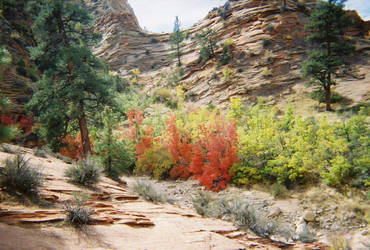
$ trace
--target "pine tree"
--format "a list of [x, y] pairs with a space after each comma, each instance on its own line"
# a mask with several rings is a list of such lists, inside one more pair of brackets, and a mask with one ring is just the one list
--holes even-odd
[[344, 32], [345, 28], [351, 25], [351, 20], [347, 17], [343, 8], [344, 0], [330, 0], [328, 1], [322, 1], [318, 3], [316, 8], [309, 18], [309, 22], [306, 27], [308, 31], [312, 32], [307, 38], [307, 40], [313, 43], [316, 47], [309, 52], [307, 60], [302, 65], [304, 77], [310, 77], [312, 84], [321, 86], [325, 92], [326, 108], [327, 112], [331, 110], [331, 87], [337, 83], [333, 80], [333, 73], [341, 66], [346, 63], [345, 56], [349, 54], [353, 50], [353, 46], [350, 40], [345, 39]]
[[[11, 139], [17, 134], [17, 130], [15, 127], [9, 126], [4, 126], [0, 124], [0, 143], [3, 142], [7, 141]], [[0, 68], [2, 68], [9, 64], [11, 61], [11, 57], [10, 53], [6, 50], [5, 46], [1, 47], [0, 48]], [[0, 114], [2, 114], [7, 108], [10, 104], [8, 99], [0, 93]], [[2, 82], [2, 76], [0, 76], [0, 82]]]
[[96, 150], [102, 160], [103, 165], [105, 171], [108, 176], [115, 178], [119, 176], [122, 172], [127, 173], [131, 172], [134, 164], [134, 157], [133, 152], [129, 149], [129, 145], [127, 145], [127, 141], [120, 139], [115, 135], [113, 130], [116, 128], [115, 124], [118, 124], [113, 113], [111, 108], [105, 107], [104, 111], [102, 114], [102, 119], [104, 124], [103, 129], [98, 135], [99, 139], [96, 146]]
[[179, 67], [182, 65], [181, 60], [181, 47], [183, 46], [182, 43], [185, 37], [183, 33], [180, 28], [180, 22], [178, 17], [177, 15], [175, 21], [174, 25], [174, 29], [173, 32], [170, 37], [170, 41], [173, 46], [172, 49], [175, 50], [175, 55], [177, 58]]
[[201, 46], [200, 55], [201, 58], [203, 62], [205, 62], [210, 59], [210, 58], [215, 57], [215, 51], [217, 47], [216, 31], [215, 33], [215, 31], [211, 29], [206, 29], [208, 30], [203, 31], [196, 36], [199, 41]]
[[33, 31], [38, 42], [38, 46], [31, 48], [31, 57], [42, 74], [42, 78], [36, 83], [37, 91], [27, 106], [34, 113], [45, 128], [45, 137], [55, 149], [60, 145], [60, 139], [68, 133], [77, 129], [77, 123], [81, 136], [84, 157], [92, 152], [89, 138], [88, 125], [89, 112], [96, 112], [111, 100], [109, 88], [109, 82], [106, 76], [102, 73], [103, 65], [92, 53], [89, 47], [97, 42], [100, 36], [93, 32], [92, 19], [83, 5], [69, 1], [55, 0], [51, 1], [45, 0], [34, 0], [29, 3], [29, 11], [34, 17]]

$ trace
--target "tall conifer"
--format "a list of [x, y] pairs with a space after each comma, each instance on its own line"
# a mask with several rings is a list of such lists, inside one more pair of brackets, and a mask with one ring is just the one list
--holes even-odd
[[170, 41], [173, 46], [172, 49], [175, 50], [175, 54], [177, 58], [178, 62], [179, 63], [177, 63], [179, 67], [182, 65], [181, 60], [181, 51], [182, 43], [184, 39], [184, 35], [182, 31], [181, 30], [179, 18], [176, 16], [175, 22], [174, 24], [174, 28], [173, 32], [170, 37]]
[[29, 12], [34, 14], [34, 20], [33, 31], [39, 45], [31, 49], [31, 57], [38, 67], [43, 77], [36, 83], [37, 90], [28, 105], [29, 109], [33, 111], [45, 128], [46, 139], [55, 147], [60, 143], [60, 139], [69, 131], [78, 129], [80, 132], [84, 157], [91, 152], [88, 128], [88, 118], [92, 112], [96, 112], [111, 100], [107, 78], [102, 73], [103, 65], [92, 53], [89, 47], [97, 42], [100, 36], [93, 32], [92, 19], [82, 4], [70, 1], [58, 0], [34, 0], [29, 3]]
[[351, 20], [347, 17], [343, 8], [345, 0], [329, 0], [327, 1], [320, 1], [312, 14], [310, 15], [309, 22], [306, 27], [308, 31], [312, 32], [307, 38], [307, 40], [313, 43], [315, 47], [309, 52], [307, 60], [303, 62], [302, 66], [304, 76], [311, 78], [311, 82], [312, 84], [321, 86], [325, 92], [326, 108], [327, 112], [331, 110], [331, 87], [337, 83], [333, 80], [333, 73], [341, 66], [345, 63], [345, 56], [349, 54], [353, 49], [352, 42], [344, 37], [344, 30], [351, 24]]

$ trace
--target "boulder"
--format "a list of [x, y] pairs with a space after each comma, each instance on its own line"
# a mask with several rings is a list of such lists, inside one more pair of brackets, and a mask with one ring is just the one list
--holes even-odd
[[315, 215], [312, 211], [308, 211], [304, 213], [303, 218], [306, 222], [311, 222], [315, 221]]
[[280, 215], [281, 211], [282, 210], [278, 207], [273, 207], [270, 211], [268, 215], [268, 217], [275, 217], [279, 215]]

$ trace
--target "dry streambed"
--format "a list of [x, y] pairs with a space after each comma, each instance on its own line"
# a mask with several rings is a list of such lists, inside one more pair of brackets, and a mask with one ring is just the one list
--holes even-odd
[[[147, 182], [160, 193], [164, 194], [169, 201], [180, 207], [198, 210], [196, 205], [193, 201], [198, 199], [200, 194], [207, 194], [215, 206], [223, 206], [225, 201], [231, 201], [236, 200], [242, 205], [246, 205], [258, 212], [255, 215], [263, 217], [260, 222], [271, 223], [275, 222], [279, 226], [289, 231], [290, 241], [280, 235], [270, 235], [271, 238], [287, 242], [293, 242], [296, 240], [311, 241], [313, 240], [327, 242], [344, 241], [351, 245], [355, 249], [366, 249], [370, 246], [369, 235], [369, 226], [367, 223], [370, 206], [370, 202], [366, 198], [365, 192], [358, 192], [350, 191], [346, 193], [340, 193], [335, 190], [324, 185], [310, 188], [306, 190], [296, 190], [292, 191], [284, 190], [285, 194], [280, 194], [285, 198], [274, 198], [270, 187], [255, 186], [253, 189], [242, 189], [233, 187], [229, 187], [225, 190], [217, 193], [211, 192], [204, 192], [204, 188], [196, 181], [192, 180], [183, 181], [179, 180], [173, 181], [159, 181], [151, 180], [146, 177], [125, 177], [131, 189], [138, 182]], [[210, 205], [211, 211], [199, 211], [210, 217], [215, 216], [225, 220], [234, 221], [235, 225], [235, 218], [225, 213], [211, 210], [220, 210]]]

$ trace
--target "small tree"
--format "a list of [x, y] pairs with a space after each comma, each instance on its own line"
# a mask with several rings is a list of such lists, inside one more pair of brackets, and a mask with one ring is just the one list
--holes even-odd
[[206, 29], [208, 30], [203, 31], [199, 34], [196, 36], [199, 41], [201, 46], [200, 55], [201, 58], [203, 62], [205, 62], [210, 59], [210, 58], [215, 57], [215, 51], [217, 48], [217, 44], [216, 33], [215, 31], [211, 29]]
[[91, 147], [88, 129], [88, 119], [92, 112], [96, 112], [106, 104], [110, 103], [111, 99], [109, 90], [110, 84], [106, 75], [102, 74], [103, 65], [91, 52], [89, 47], [98, 41], [100, 36], [93, 32], [92, 20], [86, 9], [79, 4], [68, 1], [56, 0], [52, 1], [44, 0], [34, 0], [29, 3], [29, 12], [33, 13], [34, 21], [33, 30], [39, 46], [31, 48], [31, 57], [38, 67], [43, 76], [36, 84], [37, 90], [27, 107], [35, 113], [45, 129], [46, 138], [55, 149], [60, 143], [60, 139], [69, 132], [79, 129], [80, 132], [84, 158], [91, 152]]
[[173, 32], [170, 37], [170, 41], [172, 45], [172, 49], [175, 50], [175, 56], [177, 57], [178, 63], [177, 63], [179, 67], [182, 65], [181, 60], [181, 48], [183, 45], [182, 43], [185, 37], [183, 33], [180, 28], [180, 22], [178, 17], [176, 16], [175, 22], [174, 24], [174, 28]]
[[103, 130], [98, 134], [99, 138], [98, 142], [96, 144], [96, 150], [102, 160], [103, 165], [105, 173], [110, 177], [115, 178], [119, 176], [123, 172], [127, 173], [131, 172], [134, 164], [134, 156], [132, 151], [127, 144], [127, 141], [120, 139], [115, 135], [113, 130], [117, 127], [114, 125], [119, 123], [116, 120], [112, 111], [109, 107], [105, 107], [105, 109], [102, 114], [102, 118], [104, 125]]
[[309, 52], [307, 60], [303, 62], [302, 66], [304, 76], [311, 78], [311, 84], [320, 85], [325, 92], [326, 108], [327, 112], [331, 110], [331, 86], [337, 84], [332, 78], [333, 73], [346, 62], [344, 56], [349, 54], [353, 50], [353, 46], [350, 40], [345, 39], [343, 30], [351, 24], [351, 20], [347, 17], [343, 8], [343, 4], [346, 0], [330, 0], [328, 1], [320, 1], [314, 11], [309, 18], [309, 22], [306, 27], [308, 31], [312, 32], [307, 38], [308, 41], [312, 42], [317, 46]]

